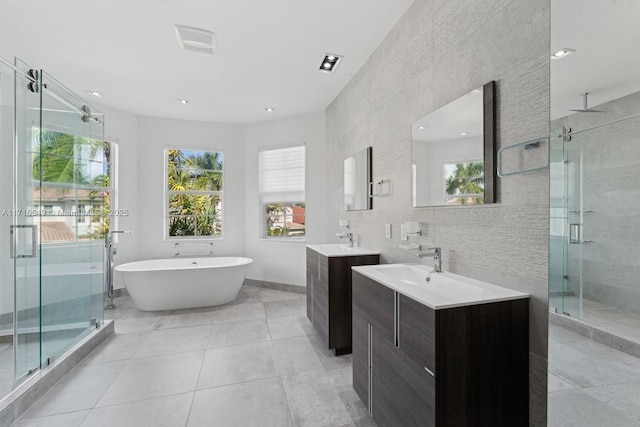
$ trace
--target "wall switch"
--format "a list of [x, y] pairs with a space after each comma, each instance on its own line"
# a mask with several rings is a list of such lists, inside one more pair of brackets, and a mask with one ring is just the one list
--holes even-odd
[[408, 241], [408, 236], [404, 224], [401, 224], [400, 227], [400, 240], [407, 241]]
[[391, 238], [391, 224], [385, 224], [385, 238]]

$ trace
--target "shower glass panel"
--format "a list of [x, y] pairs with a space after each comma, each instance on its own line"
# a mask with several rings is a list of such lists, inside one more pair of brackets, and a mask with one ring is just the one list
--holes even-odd
[[[15, 323], [13, 339], [14, 355], [14, 378], [16, 382], [39, 368], [41, 356], [40, 335], [40, 255], [38, 245], [40, 226], [40, 216], [33, 208], [33, 201], [39, 184], [33, 177], [33, 169], [31, 149], [33, 130], [39, 128], [40, 120], [40, 84], [16, 72], [15, 74], [15, 141], [12, 148], [13, 156], [14, 185], [13, 198], [14, 213], [10, 233], [11, 248], [14, 271], [13, 279], [14, 283], [15, 305], [13, 309]], [[31, 68], [23, 62], [16, 60], [15, 67], [27, 74]]]
[[41, 127], [34, 133], [33, 152], [34, 176], [40, 177], [36, 203], [42, 213], [40, 226], [42, 322], [42, 362], [45, 366], [49, 359], [60, 354], [91, 330], [102, 318], [103, 284], [103, 236], [101, 232], [105, 218], [102, 214], [104, 195], [97, 186], [100, 180], [105, 174], [102, 126], [96, 122], [90, 108], [84, 102], [43, 71], [42, 83], [45, 88], [42, 92]]
[[[640, 158], [637, 154], [640, 141], [640, 115], [633, 113], [623, 118], [574, 130], [565, 137], [552, 138], [550, 178], [551, 182], [550, 243], [550, 310], [580, 319], [595, 327], [640, 343], [640, 218]], [[634, 106], [640, 99], [640, 92], [601, 106], [605, 110], [616, 111], [624, 106]], [[579, 114], [568, 119], [578, 124], [585, 119]]]

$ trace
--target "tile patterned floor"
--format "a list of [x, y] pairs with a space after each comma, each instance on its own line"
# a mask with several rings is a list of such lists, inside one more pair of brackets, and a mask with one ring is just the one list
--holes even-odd
[[19, 427], [158, 426], [243, 426], [279, 427], [294, 426], [375, 426], [351, 385], [351, 355], [333, 357], [333, 352], [325, 349], [306, 316], [305, 295], [245, 286], [235, 302], [222, 307], [158, 312], [141, 312], [136, 309], [129, 297], [116, 298], [116, 310], [107, 312], [107, 316], [116, 319], [115, 333], [95, 350], [24, 414], [13, 426]]
[[623, 427], [640, 426], [640, 359], [595, 342], [558, 326], [549, 325], [549, 373], [548, 426], [553, 427]]

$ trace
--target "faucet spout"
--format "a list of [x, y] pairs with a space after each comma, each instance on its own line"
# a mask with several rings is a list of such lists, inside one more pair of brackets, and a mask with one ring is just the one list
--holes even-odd
[[348, 238], [349, 240], [349, 247], [353, 247], [354, 242], [353, 233], [349, 232], [347, 233], [336, 233], [336, 236], [340, 238]]
[[424, 253], [425, 252], [420, 252], [417, 254], [418, 258], [431, 257], [435, 258], [434, 259], [434, 271], [437, 272], [442, 272], [442, 261], [441, 248], [437, 247], [433, 247], [435, 248], [428, 248], [428, 250], [432, 250], [434, 252], [430, 252]]

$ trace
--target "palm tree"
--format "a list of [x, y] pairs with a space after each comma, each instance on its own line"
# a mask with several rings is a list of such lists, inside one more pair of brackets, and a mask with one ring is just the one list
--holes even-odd
[[[447, 178], [445, 182], [445, 194], [451, 196], [461, 196], [457, 198], [461, 204], [466, 204], [469, 202], [476, 204], [482, 203], [484, 198], [484, 166], [483, 162], [470, 162], [456, 164], [456, 168], [452, 175]], [[472, 195], [483, 195], [479, 197], [472, 197]]]
[[221, 200], [221, 195], [184, 193], [182, 192], [197, 191], [205, 192], [222, 190], [222, 160], [221, 153], [206, 152], [194, 157], [186, 157], [183, 150], [168, 150], [168, 188], [170, 192], [169, 205], [169, 236], [216, 235], [221, 234], [220, 223], [221, 217], [219, 207]]

